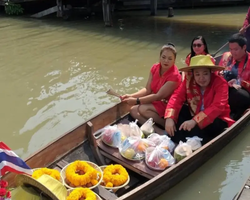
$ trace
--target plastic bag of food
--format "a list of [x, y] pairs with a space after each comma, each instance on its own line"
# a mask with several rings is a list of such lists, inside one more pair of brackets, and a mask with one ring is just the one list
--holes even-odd
[[165, 135], [160, 135], [156, 133], [154, 133], [150, 134], [147, 138], [147, 140], [152, 141], [156, 146], [161, 144], [163, 140], [165, 140], [169, 137]]
[[125, 124], [119, 123], [121, 124], [117, 124], [117, 128], [121, 131], [122, 137], [122, 141], [124, 141], [127, 137], [131, 137], [130, 136], [131, 129], [129, 124]]
[[142, 138], [143, 136], [143, 134], [141, 130], [137, 124], [137, 121], [139, 120], [135, 120], [135, 122], [131, 122], [129, 123], [130, 129], [130, 136], [135, 137], [137, 137]]
[[174, 142], [167, 136], [166, 135], [166, 139], [165, 137], [163, 141], [162, 139], [162, 141], [159, 146], [159, 147], [163, 148], [167, 150], [171, 153], [173, 153], [175, 146], [176, 146]]
[[178, 162], [188, 156], [192, 154], [192, 147], [186, 143], [183, 143], [181, 140], [175, 149], [174, 152], [174, 157], [176, 160]]
[[154, 123], [152, 118], [149, 118], [140, 128], [140, 129], [146, 137], [150, 135], [150, 134], [154, 132], [154, 128], [153, 127]]
[[120, 131], [117, 127], [117, 125], [112, 125], [114, 126], [109, 126], [105, 127], [103, 132], [102, 133], [101, 137], [103, 142], [108, 145], [112, 147], [117, 147], [117, 149], [120, 145], [122, 141], [122, 136]]
[[192, 150], [194, 151], [200, 148], [202, 145], [201, 141], [204, 139], [197, 137], [199, 136], [195, 136], [193, 137], [190, 138], [190, 137], [185, 138], [187, 139], [186, 143], [191, 146]]
[[138, 137], [128, 137], [121, 145], [119, 148], [119, 150], [122, 156], [130, 160], [140, 160], [144, 158], [145, 156], [145, 152], [148, 147], [154, 146], [154, 143], [151, 142], [146, 139], [142, 139]]
[[148, 167], [155, 170], [163, 170], [170, 166], [172, 166], [175, 162], [175, 160], [169, 151], [167, 150], [157, 146], [158, 147], [150, 147], [146, 149], [146, 155], [145, 160]]

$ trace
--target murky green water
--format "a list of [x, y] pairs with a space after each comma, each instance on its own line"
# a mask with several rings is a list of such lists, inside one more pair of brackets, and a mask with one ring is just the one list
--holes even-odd
[[[52, 18], [40, 20], [25, 18], [8, 18], [1, 15], [0, 22], [0, 41], [1, 45], [0, 54], [0, 80], [1, 102], [0, 106], [1, 114], [1, 140], [5, 142], [22, 157], [26, 157], [62, 134], [90, 118], [96, 114], [118, 102], [117, 99], [106, 95], [105, 91], [111, 87], [122, 94], [133, 92], [144, 86], [146, 83], [150, 68], [158, 59], [161, 46], [170, 41], [176, 44], [178, 52], [177, 65], [181, 67], [186, 56], [189, 52], [191, 39], [197, 35], [203, 35], [208, 41], [210, 53], [214, 52], [226, 42], [228, 37], [239, 30], [246, 15], [247, 7], [231, 7], [221, 8], [195, 9], [189, 9], [175, 10], [175, 18], [167, 18], [167, 11], [161, 10], [156, 17], [149, 17], [149, 11], [120, 12], [116, 14], [113, 28], [105, 28], [101, 19], [96, 17], [88, 19], [76, 18], [71, 21], [64, 21]], [[249, 165], [250, 159], [248, 141], [250, 141], [249, 130], [246, 130], [222, 151], [185, 180], [158, 199], [215, 199], [228, 200], [232, 198], [250, 173]]]

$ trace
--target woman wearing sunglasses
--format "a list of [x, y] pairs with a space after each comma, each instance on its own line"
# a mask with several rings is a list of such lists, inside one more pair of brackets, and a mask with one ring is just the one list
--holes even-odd
[[[194, 56], [199, 55], [205, 55], [209, 54], [209, 53], [206, 41], [204, 37], [202, 36], [197, 36], [192, 40], [191, 47], [191, 51], [187, 56], [185, 62], [187, 65], [188, 67], [190, 63], [190, 59]], [[212, 56], [211, 58], [213, 62], [214, 64], [215, 62], [215, 61]]]
[[175, 65], [176, 55], [177, 53], [175, 47], [171, 42], [161, 48], [160, 54], [159, 63], [154, 64], [151, 69], [150, 72], [146, 87], [133, 94], [127, 94], [122, 96], [122, 100], [130, 105], [134, 105], [129, 112], [134, 119], [138, 119], [139, 123], [143, 124], [145, 122], [150, 118], [153, 118], [154, 122], [164, 127], [165, 121], [163, 118], [166, 107], [166, 102], [162, 99], [168, 100], [176, 88], [180, 85], [181, 81], [181, 77], [178, 70], [177, 66]]
[[[192, 40], [191, 45], [191, 51], [187, 56], [185, 62], [188, 67], [190, 64], [190, 62], [191, 58], [197, 55], [209, 55], [209, 53], [206, 41], [204, 37], [202, 36], [197, 36]], [[189, 74], [186, 72], [184, 73], [182, 73], [182, 80], [184, 80], [184, 75], [187, 74], [185, 75]], [[215, 64], [215, 61], [213, 57], [211, 55], [211, 59], [214, 64]]]

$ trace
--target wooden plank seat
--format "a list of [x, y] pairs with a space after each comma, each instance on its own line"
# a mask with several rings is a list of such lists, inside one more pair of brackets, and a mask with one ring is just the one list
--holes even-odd
[[[117, 199], [117, 196], [113, 193], [107, 190], [101, 186], [98, 186], [92, 190], [99, 195], [102, 199], [107, 200], [113, 200]], [[68, 162], [64, 160], [60, 160], [56, 165], [57, 166], [55, 168], [59, 169], [57, 168], [61, 169], [68, 164]]]
[[126, 159], [121, 156], [118, 150], [118, 149], [110, 147], [102, 142], [101, 139], [97, 139], [96, 142], [98, 146], [100, 149], [100, 153], [104, 156], [115, 162], [119, 163], [125, 167], [149, 179], [150, 179], [156, 176], [162, 172], [152, 170], [147, 167], [145, 162], [144, 160], [140, 161], [131, 161]]

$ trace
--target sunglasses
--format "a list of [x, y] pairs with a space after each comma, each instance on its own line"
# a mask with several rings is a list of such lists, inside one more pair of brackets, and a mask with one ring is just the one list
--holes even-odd
[[196, 47], [200, 47], [204, 44], [194, 44], [191, 46]]

